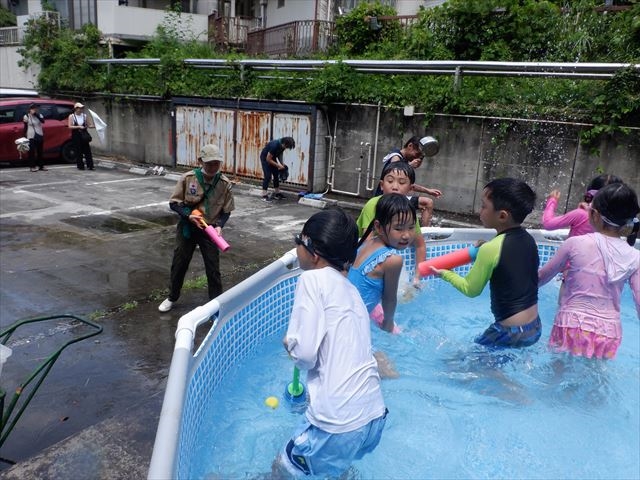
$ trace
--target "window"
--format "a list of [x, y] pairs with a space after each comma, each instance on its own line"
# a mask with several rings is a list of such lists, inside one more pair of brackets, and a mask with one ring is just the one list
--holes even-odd
[[15, 122], [15, 107], [4, 107], [0, 108], [0, 124], [12, 123]]
[[47, 104], [40, 104], [39, 113], [42, 114], [45, 119], [49, 119], [54, 118], [55, 113], [55, 105]]
[[281, 8], [285, 6], [285, 0], [278, 0], [277, 7], [277, 8]]
[[73, 108], [69, 106], [63, 105], [55, 105], [56, 111], [52, 116], [54, 118], [61, 121], [67, 119], [72, 112], [73, 114]]

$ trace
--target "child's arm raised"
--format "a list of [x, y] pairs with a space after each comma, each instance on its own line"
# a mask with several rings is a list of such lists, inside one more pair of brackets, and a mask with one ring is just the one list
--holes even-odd
[[553, 230], [570, 227], [578, 223], [584, 219], [584, 213], [578, 209], [570, 211], [563, 215], [556, 216], [556, 210], [560, 196], [559, 190], [553, 190], [547, 198], [547, 202], [543, 214], [542, 221], [543, 227], [547, 230]]

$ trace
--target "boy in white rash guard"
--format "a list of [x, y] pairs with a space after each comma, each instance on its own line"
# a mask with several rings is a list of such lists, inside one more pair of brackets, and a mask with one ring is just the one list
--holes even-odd
[[381, 391], [377, 364], [372, 351], [368, 312], [357, 290], [346, 277], [346, 272], [356, 257], [358, 233], [354, 220], [340, 209], [328, 209], [313, 215], [305, 224], [301, 233], [295, 237], [299, 264], [304, 271], [298, 279], [290, 321], [283, 344], [298, 368], [308, 370], [307, 383], [309, 402], [303, 423], [288, 442], [274, 468], [284, 467], [291, 475], [325, 475], [338, 476], [347, 470], [353, 461], [374, 450], [379, 442], [387, 414]]

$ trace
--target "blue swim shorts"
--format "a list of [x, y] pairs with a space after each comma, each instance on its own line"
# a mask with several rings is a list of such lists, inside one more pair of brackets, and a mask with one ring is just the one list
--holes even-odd
[[325, 475], [338, 476], [347, 470], [354, 461], [373, 451], [379, 443], [386, 420], [387, 410], [385, 409], [384, 415], [373, 420], [359, 429], [349, 432], [334, 434], [326, 432], [310, 424], [306, 419], [285, 447], [280, 460], [283, 466], [294, 476], [307, 475]]
[[486, 346], [499, 348], [508, 347], [517, 348], [530, 346], [536, 343], [539, 339], [541, 335], [541, 322], [539, 316], [530, 323], [522, 326], [502, 326], [499, 322], [495, 322], [486, 329], [484, 333], [475, 339], [475, 343]]

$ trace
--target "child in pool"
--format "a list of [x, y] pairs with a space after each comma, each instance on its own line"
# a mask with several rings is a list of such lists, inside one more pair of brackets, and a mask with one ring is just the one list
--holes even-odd
[[[388, 162], [383, 170], [380, 184], [383, 194], [397, 193], [408, 197], [415, 182], [415, 170], [406, 162]], [[375, 218], [376, 205], [382, 196], [371, 197], [364, 206], [356, 222], [358, 226], [358, 232], [361, 237], [372, 223]], [[418, 264], [426, 259], [426, 244], [421, 232], [420, 221], [416, 220], [414, 241], [416, 262]], [[413, 285], [419, 287], [421, 279], [417, 268], [414, 274]]]
[[[382, 196], [376, 205], [375, 217], [363, 235], [358, 245], [358, 255], [348, 274], [348, 279], [358, 288], [372, 319], [386, 332], [397, 332], [398, 330], [394, 323], [394, 315], [397, 303], [398, 284], [403, 265], [403, 258], [397, 251], [409, 247], [414, 241], [415, 235], [416, 211], [407, 198], [401, 194], [391, 193]], [[369, 238], [371, 232], [375, 233]]]
[[[559, 272], [566, 269], [563, 289], [560, 296], [560, 304], [554, 320], [549, 342], [550, 346], [557, 351], [566, 351], [578, 356], [613, 359], [621, 341], [622, 331], [620, 319], [620, 295], [625, 282], [630, 284], [639, 318], [640, 314], [640, 252], [633, 247], [638, 233], [639, 224], [636, 216], [640, 210], [636, 193], [625, 184], [615, 183], [601, 188], [595, 196], [588, 211], [590, 222], [596, 232], [567, 239], [539, 273], [539, 284], [545, 284]], [[624, 226], [633, 226], [627, 242], [620, 238]]]
[[588, 206], [599, 189], [606, 185], [613, 183], [622, 183], [621, 179], [615, 175], [603, 174], [591, 180], [584, 196], [584, 203], [580, 203], [578, 208], [570, 211], [563, 215], [556, 216], [555, 213], [560, 195], [560, 190], [553, 190], [548, 196], [542, 219], [543, 227], [548, 230], [554, 230], [569, 227], [569, 237], [571, 237], [594, 232], [589, 220]]
[[315, 214], [305, 223], [301, 233], [295, 237], [299, 264], [304, 271], [298, 278], [292, 311], [286, 335], [283, 341], [286, 350], [299, 368], [308, 370], [307, 383], [309, 402], [303, 422], [286, 446], [274, 465], [274, 475], [281, 474], [283, 468], [293, 476], [308, 475], [339, 476], [347, 470], [353, 461], [374, 450], [378, 444], [385, 424], [387, 412], [382, 395], [377, 364], [372, 352], [371, 335], [367, 310], [357, 290], [346, 278], [346, 271], [355, 259], [358, 236], [354, 220], [340, 209], [328, 209]]
[[538, 314], [538, 283], [537, 272], [539, 264], [538, 250], [535, 240], [521, 225], [526, 216], [532, 211], [535, 203], [535, 192], [525, 183], [515, 178], [500, 178], [490, 182], [485, 186], [481, 202], [480, 219], [484, 227], [497, 229], [497, 236], [480, 246], [476, 259], [467, 276], [463, 277], [449, 270], [430, 268], [434, 272], [467, 296], [474, 297], [481, 293], [487, 282], [490, 282], [491, 309], [496, 321], [474, 342], [482, 345], [494, 347], [525, 347], [535, 344], [541, 336], [541, 323]]

